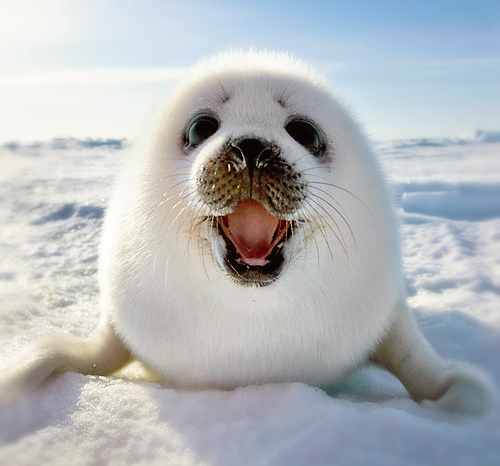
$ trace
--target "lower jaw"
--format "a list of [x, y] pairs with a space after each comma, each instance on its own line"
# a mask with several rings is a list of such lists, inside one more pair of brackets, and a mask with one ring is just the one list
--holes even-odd
[[275, 257], [265, 266], [250, 266], [231, 260], [226, 257], [225, 264], [226, 273], [235, 281], [242, 286], [247, 286], [262, 287], [272, 285], [280, 276], [284, 261], [283, 255], [281, 253]]

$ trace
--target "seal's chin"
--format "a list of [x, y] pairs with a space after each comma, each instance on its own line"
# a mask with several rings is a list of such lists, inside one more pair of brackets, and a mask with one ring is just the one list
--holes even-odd
[[227, 215], [217, 217], [217, 229], [225, 244], [225, 250], [224, 265], [228, 273], [241, 284], [246, 285], [265, 286], [274, 282], [279, 276], [282, 270], [284, 262], [284, 257], [283, 253], [284, 245], [292, 235], [294, 229], [292, 221], [282, 219], [272, 215], [261, 203], [251, 199], [247, 199], [239, 204], [233, 212]]

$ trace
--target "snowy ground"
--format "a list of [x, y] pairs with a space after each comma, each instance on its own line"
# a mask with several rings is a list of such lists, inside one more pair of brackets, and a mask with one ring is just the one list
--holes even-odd
[[[198, 392], [165, 389], [152, 384], [68, 373], [60, 376], [34, 394], [14, 404], [0, 406], [0, 465], [193, 465], [382, 465], [433, 465], [476, 466], [500, 464], [500, 409], [483, 419], [465, 419], [425, 410], [407, 398], [404, 390], [395, 379], [371, 367], [359, 372], [336, 398], [300, 383], [241, 388], [231, 392], [214, 391]], [[480, 141], [394, 141], [378, 144], [400, 208], [404, 254], [410, 300], [424, 332], [442, 355], [478, 364], [500, 385], [500, 142], [488, 142]], [[82, 336], [90, 333], [98, 318], [96, 271], [99, 231], [112, 179], [126, 153], [126, 149], [60, 141], [32, 147], [5, 147], [0, 150], [0, 358], [8, 358], [29, 341], [56, 327]]]

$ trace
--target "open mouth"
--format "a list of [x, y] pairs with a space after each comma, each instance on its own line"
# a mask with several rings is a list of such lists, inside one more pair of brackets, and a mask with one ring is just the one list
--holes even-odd
[[247, 199], [239, 204], [232, 213], [224, 216], [217, 217], [219, 232], [226, 242], [226, 254], [225, 261], [229, 272], [236, 278], [243, 282], [250, 284], [266, 285], [272, 283], [279, 275], [284, 261], [283, 252], [283, 246], [293, 233], [293, 222], [275, 217], [260, 203], [251, 199]]

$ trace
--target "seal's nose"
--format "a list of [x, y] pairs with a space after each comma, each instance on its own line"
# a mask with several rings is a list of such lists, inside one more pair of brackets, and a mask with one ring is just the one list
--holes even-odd
[[263, 153], [272, 149], [271, 143], [263, 139], [257, 138], [242, 138], [232, 142], [231, 145], [234, 155], [246, 162], [247, 167], [258, 167], [259, 163], [259, 159]]

